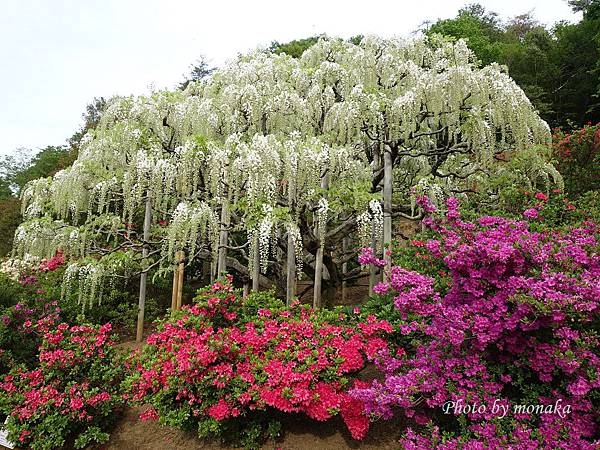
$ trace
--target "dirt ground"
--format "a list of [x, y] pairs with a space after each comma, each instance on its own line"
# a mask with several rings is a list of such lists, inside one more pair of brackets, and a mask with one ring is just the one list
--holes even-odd
[[[390, 450], [399, 448], [397, 442], [405, 427], [403, 423], [398, 420], [374, 423], [367, 438], [361, 442], [354, 441], [349, 434], [340, 418], [321, 423], [299, 415], [289, 419], [283, 426], [283, 435], [275, 441], [268, 441], [262, 449], [301, 450], [332, 450], [345, 449]], [[111, 434], [110, 441], [98, 450], [192, 450], [200, 449], [205, 450], [233, 450], [233, 448], [214, 442], [208, 442], [202, 441], [192, 434], [186, 433], [180, 430], [164, 426], [156, 422], [141, 422], [138, 417], [143, 408], [127, 409], [125, 414]]]

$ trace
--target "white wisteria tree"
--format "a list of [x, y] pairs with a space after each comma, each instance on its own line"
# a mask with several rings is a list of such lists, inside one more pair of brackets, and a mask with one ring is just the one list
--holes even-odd
[[[549, 128], [539, 117], [522, 91], [497, 64], [479, 68], [463, 40], [452, 43], [436, 37], [409, 41], [367, 37], [358, 45], [338, 39], [322, 39], [298, 58], [258, 51], [241, 57], [199, 81], [190, 83], [183, 92], [160, 91], [146, 97], [123, 97], [112, 99], [97, 129], [87, 134], [74, 165], [51, 178], [33, 181], [23, 192], [24, 221], [15, 237], [15, 252], [47, 256], [60, 248], [73, 259], [67, 271], [66, 285], [77, 279], [84, 304], [97, 296], [104, 277], [121, 276], [129, 266], [144, 275], [155, 267], [159, 274], [174, 268], [176, 251], [185, 250], [188, 262], [204, 260], [214, 275], [231, 269], [252, 278], [254, 290], [271, 279], [286, 293], [289, 302], [295, 294], [295, 281], [301, 272], [315, 279], [314, 305], [320, 307], [322, 276], [330, 286], [358, 275], [358, 271], [341, 271], [353, 254], [347, 243], [349, 235], [387, 251], [392, 241], [392, 217], [419, 218], [414, 206], [415, 192], [429, 195], [435, 203], [445, 195], [479, 190], [513, 157], [537, 144], [549, 144]], [[551, 166], [534, 158], [542, 173], [557, 177]], [[143, 315], [143, 294], [140, 290], [140, 306]]]

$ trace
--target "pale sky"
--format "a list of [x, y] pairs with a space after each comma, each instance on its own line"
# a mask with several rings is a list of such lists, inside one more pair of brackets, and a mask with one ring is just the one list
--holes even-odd
[[[386, 37], [395, 35], [408, 36], [425, 21], [454, 17], [458, 9], [471, 0], [431, 0], [409, 1], [302, 0], [293, 2], [262, 0], [231, 1], [221, 0], [0, 0], [0, 154], [12, 153], [18, 146], [35, 149], [62, 144], [81, 124], [83, 111], [93, 97], [147, 93], [150, 86], [171, 88], [181, 81], [199, 55], [204, 54], [213, 65], [219, 65], [241, 52], [268, 45], [274, 40], [281, 42], [323, 33], [346, 38], [358, 34], [376, 34]], [[505, 18], [531, 11], [540, 22], [550, 25], [560, 20], [577, 21], [578, 17], [572, 13], [565, 0], [480, 0], [483, 6]]]

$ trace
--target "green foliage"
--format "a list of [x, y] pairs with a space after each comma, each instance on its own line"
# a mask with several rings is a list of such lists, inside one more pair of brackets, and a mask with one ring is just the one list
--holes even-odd
[[0, 375], [4, 375], [10, 371], [18, 367], [34, 368], [37, 362], [38, 348], [41, 341], [40, 336], [32, 331], [31, 328], [25, 327], [25, 323], [29, 321], [36, 321], [45, 316], [49, 310], [44, 307], [48, 304], [41, 304], [35, 309], [23, 304], [18, 304], [19, 306], [14, 305], [3, 309], [0, 315]]
[[566, 192], [574, 196], [579, 195], [587, 191], [600, 189], [600, 124], [593, 125], [587, 124], [582, 128], [569, 133], [558, 128], [553, 135], [553, 146], [558, 169], [564, 177]]
[[98, 125], [103, 114], [108, 104], [108, 100], [103, 97], [95, 97], [86, 107], [86, 111], [82, 114], [83, 124], [80, 129], [73, 134], [68, 140], [68, 142], [73, 152], [75, 152], [75, 156], [79, 149], [82, 137], [89, 131], [95, 129]]
[[[300, 58], [304, 52], [318, 42], [319, 39], [327, 36], [325, 34], [321, 34], [301, 39], [293, 40], [286, 43], [280, 43], [276, 41], [273, 41], [267, 51], [277, 54], [281, 54], [284, 53], [294, 58]], [[355, 45], [359, 45], [363, 38], [363, 35], [356, 35], [349, 38], [347, 41]]]
[[600, 111], [598, 107], [598, 72], [600, 68], [600, 10], [598, 1], [572, 1], [573, 10], [584, 11], [583, 19], [577, 23], [560, 22], [552, 27], [545, 27], [528, 14], [519, 15], [505, 22], [501, 21], [495, 13], [489, 12], [477, 4], [461, 9], [455, 18], [436, 21], [425, 30], [428, 35], [436, 33], [455, 38], [464, 38], [484, 65], [496, 62], [507, 66], [511, 76], [525, 92], [544, 119], [554, 126], [567, 124], [572, 122], [581, 126], [588, 120], [596, 122], [600, 119]]
[[539, 218], [535, 220], [530, 220], [530, 226], [532, 230], [541, 231], [541, 230], [550, 231], [566, 227], [580, 225], [586, 221], [600, 222], [600, 191], [591, 191], [573, 199], [557, 189], [546, 194], [542, 192], [529, 191], [515, 189], [508, 192], [504, 203], [495, 205], [482, 204], [472, 199], [460, 210], [464, 219], [473, 221], [482, 215], [500, 216], [518, 220], [523, 219], [523, 210], [534, 209], [538, 212]]
[[294, 40], [282, 44], [274, 40], [268, 50], [276, 54], [280, 54], [284, 53], [294, 58], [299, 58], [304, 52], [306, 50], [315, 44], [316, 44], [320, 37], [322, 37], [325, 35], [318, 35], [302, 39]]
[[53, 175], [58, 171], [71, 165], [76, 157], [76, 153], [71, 149], [65, 146], [48, 146], [32, 157], [27, 166], [16, 172], [13, 177], [13, 182], [17, 185], [19, 192], [29, 181]]
[[[39, 285], [44, 292], [44, 296], [49, 299], [60, 299], [59, 304], [61, 308], [61, 317], [70, 323], [90, 323], [95, 324], [110, 323], [117, 327], [122, 327], [128, 330], [133, 330], [137, 319], [138, 309], [138, 292], [137, 277], [131, 282], [124, 280], [118, 280], [113, 283], [113, 288], [106, 291], [100, 303], [93, 308], [89, 308], [82, 312], [82, 306], [78, 301], [78, 288], [61, 298], [61, 289], [64, 273], [64, 268], [38, 277]], [[153, 296], [146, 297], [145, 310], [145, 320], [151, 322], [162, 314], [165, 309], [164, 304], [160, 303], [158, 297], [166, 292], [166, 288], [161, 288], [149, 282], [148, 290]]]
[[49, 146], [32, 156], [27, 151], [22, 150], [11, 155], [5, 156], [0, 160], [0, 237], [0, 257], [8, 254], [12, 246], [14, 232], [22, 220], [20, 202], [17, 197], [25, 184], [32, 180], [52, 175], [59, 170], [71, 165], [77, 153], [67, 146]]
[[21, 286], [15, 281], [10, 278], [6, 275], [0, 271], [0, 308], [3, 308], [15, 305], [18, 301], [19, 293]]
[[38, 365], [34, 370], [27, 371], [23, 368], [14, 369], [0, 384], [5, 394], [0, 399], [0, 411], [8, 416], [7, 427], [9, 440], [34, 450], [47, 450], [66, 447], [83, 448], [93, 443], [104, 443], [110, 438], [106, 431], [114, 422], [123, 404], [120, 388], [123, 371], [122, 362], [115, 351], [114, 344], [109, 334], [111, 329], [110, 324], [100, 327], [80, 326], [70, 327], [65, 323], [57, 324], [52, 318], [46, 318], [36, 324], [25, 322], [24, 327], [40, 337]]
[[20, 202], [17, 198], [9, 197], [4, 200], [0, 200], [0, 257], [8, 255], [12, 248], [13, 239], [14, 233], [19, 224], [22, 220]]
[[3, 186], [9, 186], [13, 195], [19, 193], [28, 182], [36, 179], [51, 176], [60, 170], [70, 166], [76, 157], [76, 152], [72, 149], [66, 146], [48, 146], [32, 156], [28, 150], [22, 149], [10, 155], [4, 157], [0, 162], [0, 173]]
[[500, 54], [500, 50], [498, 42], [502, 34], [499, 21], [497, 14], [488, 12], [480, 5], [474, 4], [460, 9], [455, 19], [451, 19], [439, 20], [427, 28], [427, 35], [438, 34], [446, 36], [451, 36], [457, 39], [461, 38], [467, 40], [469, 46], [476, 54], [482, 64], [487, 65], [493, 62], [498, 62]]
[[505, 162], [500, 165], [493, 175], [474, 185], [474, 192], [470, 192], [468, 196], [468, 203], [481, 212], [502, 215], [506, 213], [519, 216], [523, 210], [523, 202], [519, 200], [524, 192], [539, 192], [548, 193], [554, 190], [563, 190], [564, 186], [563, 178], [552, 163], [551, 148], [543, 146], [533, 146], [522, 150], [499, 156]]
[[245, 300], [238, 314], [239, 319], [241, 324], [255, 319], [260, 316], [258, 314], [259, 309], [267, 309], [276, 314], [286, 309], [285, 302], [275, 296], [274, 291], [261, 291], [259, 292], [251, 292]]
[[[61, 296], [65, 267], [62, 266], [50, 271], [33, 271], [30, 275], [24, 274], [23, 283], [16, 282], [0, 272], [0, 308], [7, 308], [2, 314], [12, 315], [10, 308], [17, 304], [21, 304], [25, 310], [42, 311], [44, 305], [53, 305], [60, 310], [61, 319], [73, 324], [82, 324], [87, 323], [96, 324], [109, 323], [123, 331], [131, 331], [135, 329], [138, 311], [138, 286], [135, 279], [131, 282], [122, 279], [116, 280], [104, 295], [100, 304], [93, 308], [82, 311], [82, 305], [78, 299], [79, 293], [78, 288]], [[147, 321], [151, 322], [160, 316], [166, 308], [166, 303], [170, 300], [171, 286], [164, 283], [159, 277], [155, 282], [148, 282], [148, 295], [145, 306], [145, 317]], [[5, 347], [0, 340], [0, 349]], [[21, 338], [14, 336], [17, 340]]]
[[208, 76], [213, 72], [214, 72], [215, 68], [210, 65], [205, 56], [201, 55], [190, 67], [189, 72], [185, 77], [185, 80], [179, 84], [179, 89], [183, 90], [186, 89], [190, 82], [200, 81]]

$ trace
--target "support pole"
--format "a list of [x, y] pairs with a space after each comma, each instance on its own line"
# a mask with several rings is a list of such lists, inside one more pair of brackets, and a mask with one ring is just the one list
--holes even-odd
[[320, 309], [322, 305], [322, 286], [323, 264], [323, 246], [321, 245], [317, 250], [316, 256], [315, 271], [314, 289], [313, 302], [313, 309]]
[[349, 243], [349, 237], [343, 237], [342, 246], [342, 250], [344, 261], [342, 265], [342, 280], [341, 303], [344, 304], [346, 303], [347, 291], [347, 282], [345, 279], [347, 272], [347, 266], [346, 255], [348, 251]]
[[179, 251], [179, 257], [178, 276], [177, 291], [176, 308], [177, 310], [181, 309], [182, 303], [182, 296], [184, 276], [184, 269], [185, 251]]
[[[383, 247], [383, 258], [386, 262], [386, 268], [388, 272], [391, 267], [391, 255], [392, 233], [392, 206], [393, 184], [393, 164], [391, 150], [387, 144], [384, 148], [384, 167], [383, 190]], [[384, 270], [383, 281], [387, 281], [387, 274]]]
[[[322, 290], [323, 266], [324, 242], [321, 242], [317, 250], [315, 262], [315, 276], [314, 285], [313, 308], [319, 310], [322, 306]], [[329, 186], [329, 173], [327, 172], [321, 177], [321, 189], [327, 190]], [[325, 233], [325, 230], [320, 230], [317, 223], [316, 230], [317, 237], [318, 236]]]
[[259, 291], [260, 264], [260, 244], [258, 236], [257, 236], [254, 247], [253, 254], [253, 260], [252, 283], [252, 291], [257, 292]]
[[145, 309], [145, 305], [147, 281], [147, 259], [149, 251], [147, 241], [148, 243], [150, 232], [152, 208], [150, 196], [146, 196], [145, 213], [143, 232], [144, 243], [142, 253], [143, 269], [140, 278], [139, 300], [138, 305], [138, 314], [136, 336], [136, 342], [141, 343], [143, 336], [143, 332]]
[[[377, 273], [377, 268], [373, 265], [369, 265], [369, 296], [373, 296], [373, 289], [376, 283]], [[377, 253], [377, 231], [374, 222], [371, 228], [371, 247], [373, 250], [373, 254], [376, 255]]]
[[173, 273], [172, 297], [171, 307], [171, 311], [177, 310], [176, 309], [177, 304], [178, 284], [178, 264], [176, 264]]
[[294, 245], [295, 245], [293, 236], [290, 230], [288, 230], [287, 243], [287, 268], [286, 279], [286, 302], [287, 306], [291, 306], [295, 295], [296, 265]]
[[227, 270], [226, 262], [227, 254], [228, 237], [229, 217], [229, 206], [226, 199], [224, 199], [223, 204], [221, 208], [221, 214], [219, 240], [218, 260], [217, 265], [217, 277], [222, 276]]

